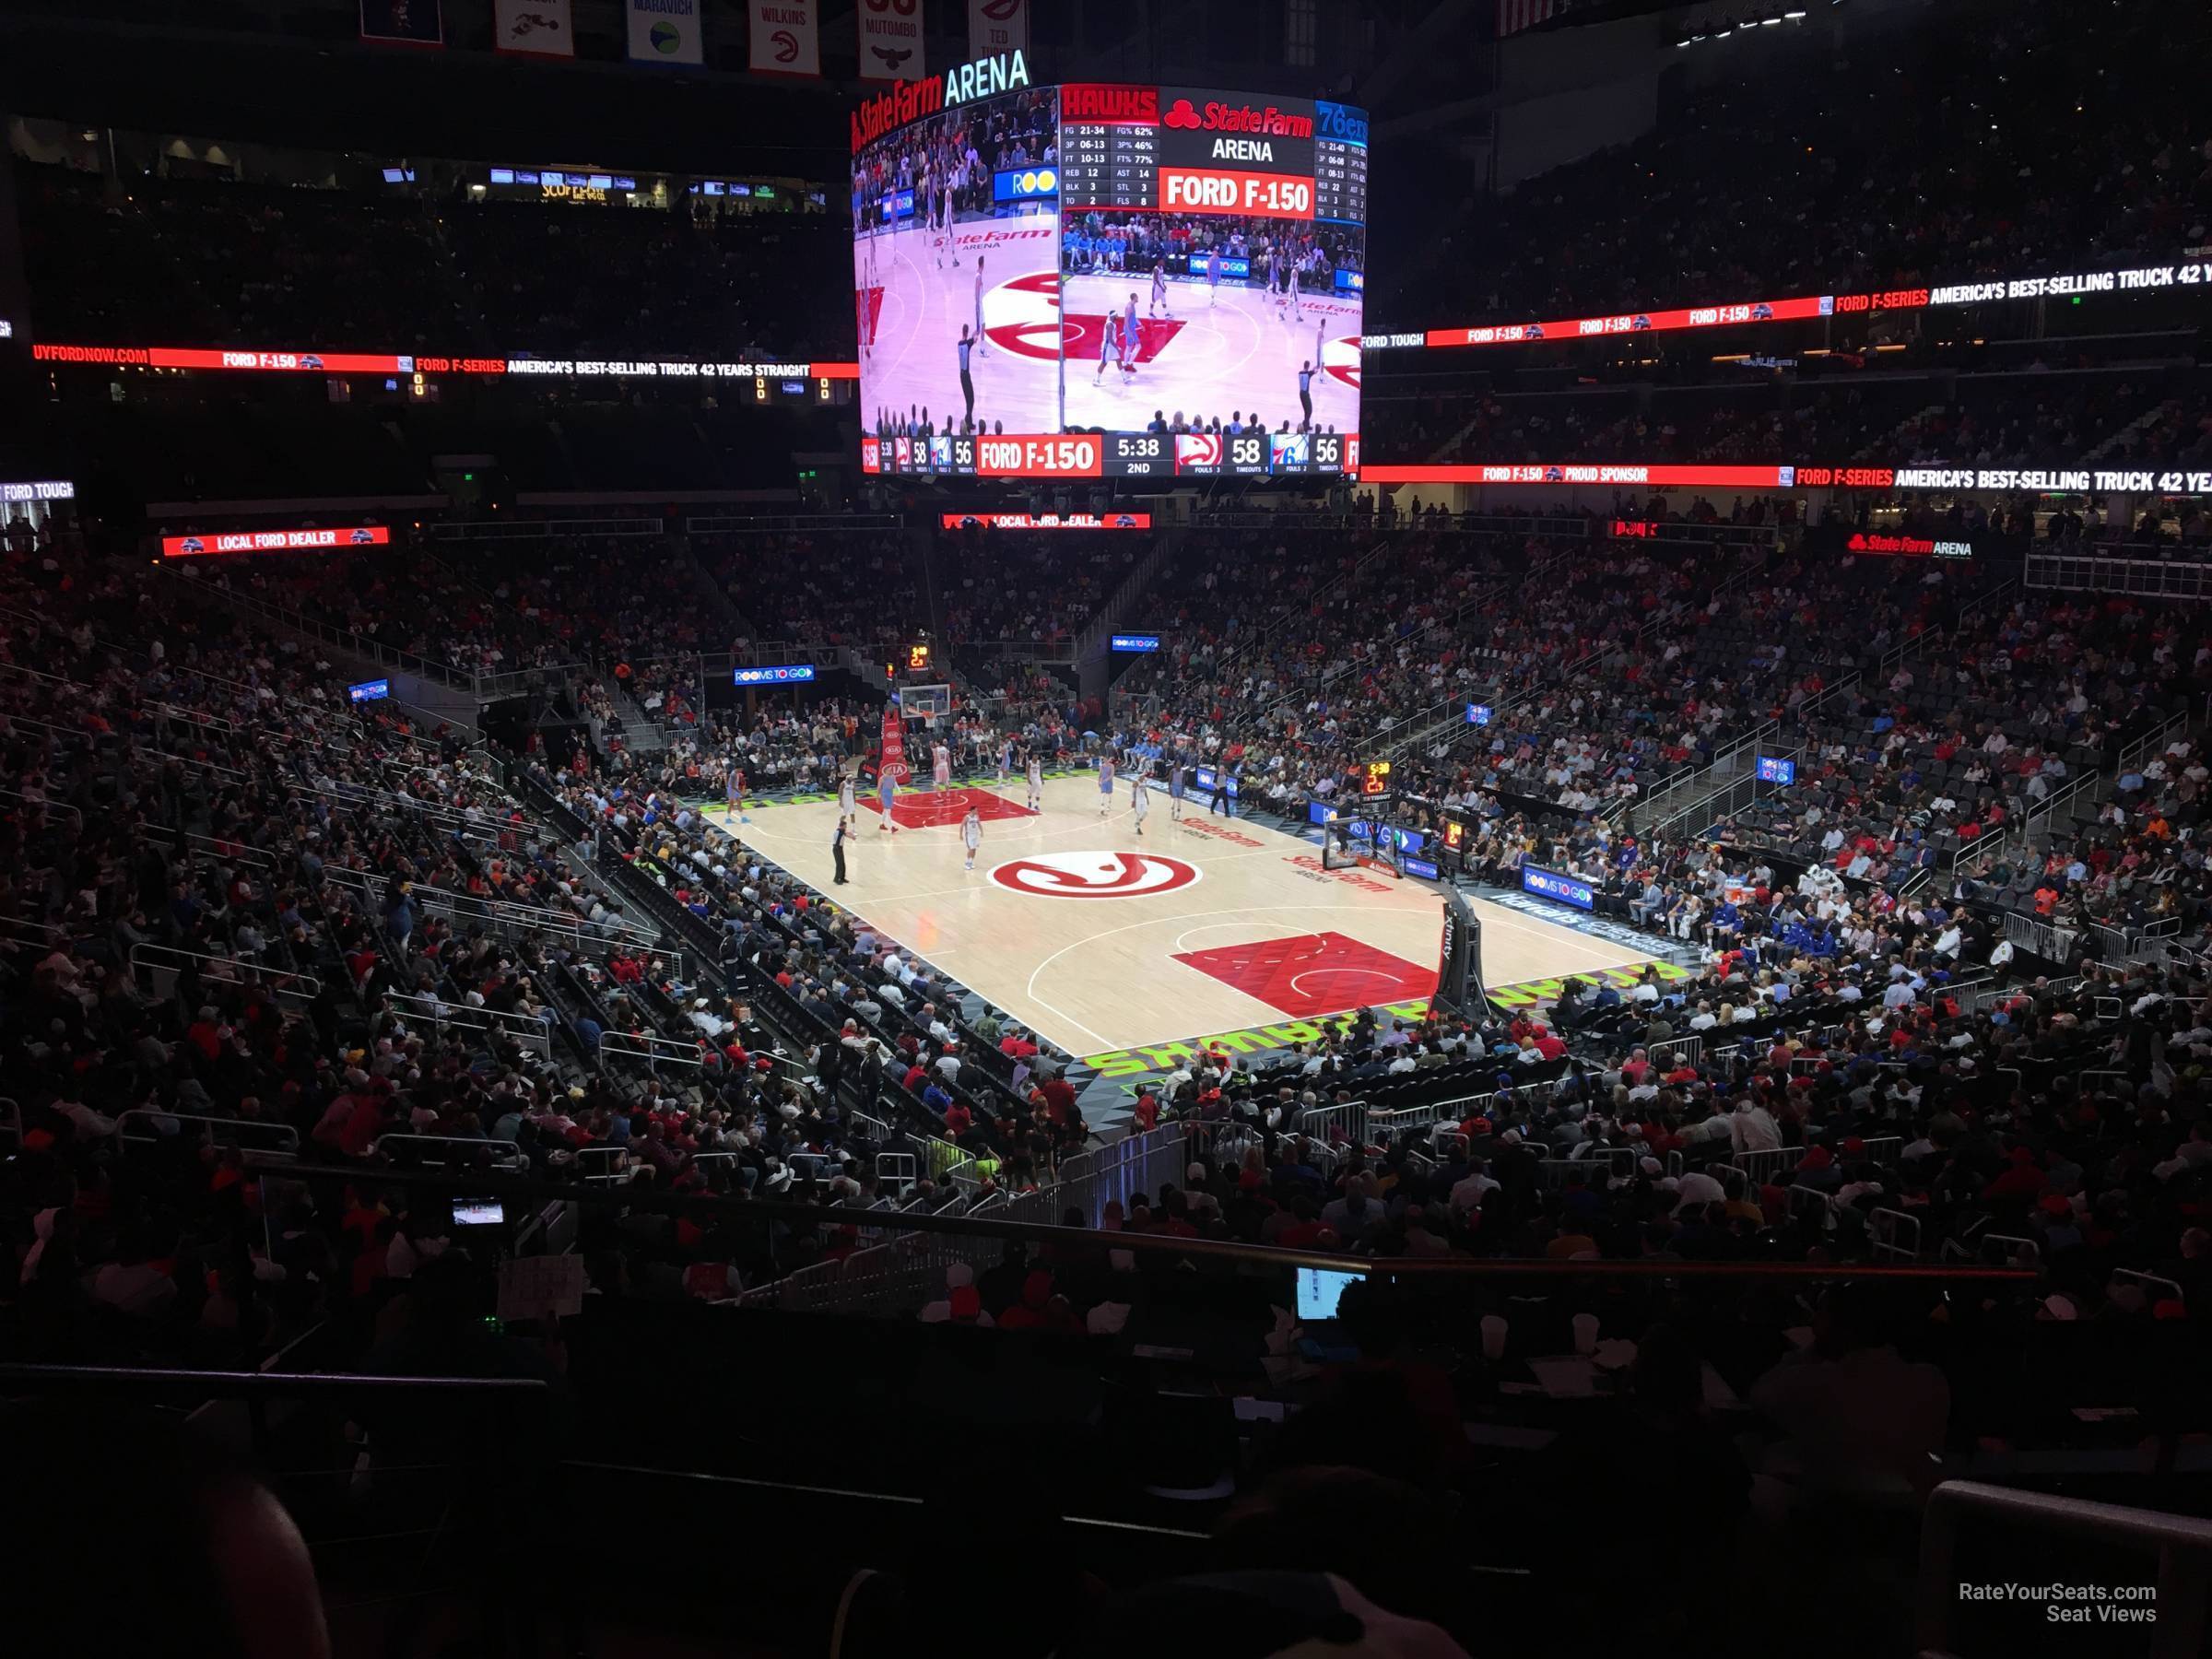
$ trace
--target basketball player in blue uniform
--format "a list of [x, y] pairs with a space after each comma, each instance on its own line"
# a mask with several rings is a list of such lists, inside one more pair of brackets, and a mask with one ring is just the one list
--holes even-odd
[[1099, 762], [1099, 789], [1100, 800], [1100, 815], [1102, 819], [1109, 816], [1115, 793], [1115, 765], [1111, 756], [1101, 756]]
[[1128, 297], [1127, 309], [1123, 324], [1120, 356], [1120, 366], [1124, 379], [1133, 377], [1136, 359], [1139, 337], [1139, 323], [1137, 310], [1137, 295], [1132, 291]]
[[1180, 821], [1185, 788], [1185, 769], [1180, 760], [1171, 760], [1168, 773], [1168, 789], [1171, 806], [1171, 821]]
[[880, 775], [878, 787], [880, 814], [879, 832], [888, 831], [895, 834], [898, 830], [892, 817], [896, 793], [896, 782], [887, 773]]

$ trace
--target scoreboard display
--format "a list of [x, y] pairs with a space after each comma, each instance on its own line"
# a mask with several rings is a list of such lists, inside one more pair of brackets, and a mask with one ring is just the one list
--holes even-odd
[[1357, 472], [1369, 131], [1365, 112], [1330, 101], [1167, 85], [1030, 84], [1020, 54], [974, 63], [869, 100], [853, 116], [853, 223], [864, 471], [983, 477], [1337, 477]]

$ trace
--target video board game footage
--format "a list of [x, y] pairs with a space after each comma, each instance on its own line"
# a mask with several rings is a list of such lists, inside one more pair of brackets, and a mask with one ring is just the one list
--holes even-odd
[[852, 205], [864, 471], [1018, 477], [1336, 475], [1357, 470], [1367, 178], [1367, 117], [1350, 106], [1163, 86], [1030, 85], [1017, 56], [963, 67], [938, 85], [888, 92], [854, 115]]

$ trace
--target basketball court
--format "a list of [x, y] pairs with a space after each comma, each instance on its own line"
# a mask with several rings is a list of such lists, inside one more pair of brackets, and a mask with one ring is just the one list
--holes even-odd
[[[970, 357], [977, 422], [1010, 432], [1051, 432], [1062, 428], [1059, 340], [1065, 335], [1065, 426], [1143, 431], [1156, 411], [1209, 418], [1257, 413], [1270, 429], [1299, 424], [1298, 376], [1302, 362], [1317, 363], [1311, 383], [1314, 427], [1357, 431], [1362, 305], [1357, 298], [1304, 295], [1296, 318], [1261, 287], [1176, 277], [1166, 283], [1168, 315], [1152, 315], [1149, 275], [1107, 273], [1067, 276], [1063, 317], [1056, 220], [1043, 215], [955, 224], [944, 247], [935, 231], [917, 226], [863, 238], [854, 245], [855, 278], [869, 426], [878, 411], [928, 410], [935, 429], [964, 414], [957, 347], [963, 325], [975, 326], [977, 259], [982, 258], [982, 346]], [[1137, 294], [1141, 327], [1136, 358], [1124, 375], [1118, 359], [1101, 373], [1098, 360], [1107, 311], [1124, 312], [1132, 291]]]
[[[1442, 902], [1422, 884], [1367, 868], [1324, 870], [1316, 844], [1242, 818], [1208, 816], [1194, 794], [1179, 825], [1159, 789], [1140, 836], [1123, 781], [1103, 820], [1094, 777], [1047, 779], [1040, 814], [1027, 811], [1024, 782], [900, 794], [894, 803], [895, 833], [884, 831], [873, 799], [864, 801], [848, 858], [850, 886], [833, 888], [830, 842], [838, 814], [834, 801], [751, 806], [741, 827], [722, 808], [708, 818], [906, 949], [1077, 1056], [1425, 998], [1437, 984]], [[1486, 980], [1497, 985], [1639, 964], [1652, 959], [1605, 940], [1534, 920], [1477, 899]], [[959, 824], [971, 802], [983, 820], [974, 871], [965, 870]]]

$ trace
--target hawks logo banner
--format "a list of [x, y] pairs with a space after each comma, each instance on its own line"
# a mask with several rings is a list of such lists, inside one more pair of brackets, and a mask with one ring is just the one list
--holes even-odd
[[495, 49], [503, 53], [569, 58], [574, 56], [574, 35], [570, 0], [495, 0]]
[[925, 76], [924, 0], [859, 0], [856, 11], [860, 73], [863, 79], [916, 81]]
[[1029, 50], [1030, 0], [970, 0], [970, 55], [979, 60]]
[[750, 66], [757, 73], [818, 77], [821, 75], [818, 31], [819, 4], [818, 0], [750, 0]]
[[903, 782], [911, 773], [906, 762], [902, 716], [896, 700], [886, 705], [883, 720], [879, 776], [888, 777], [895, 782]]

